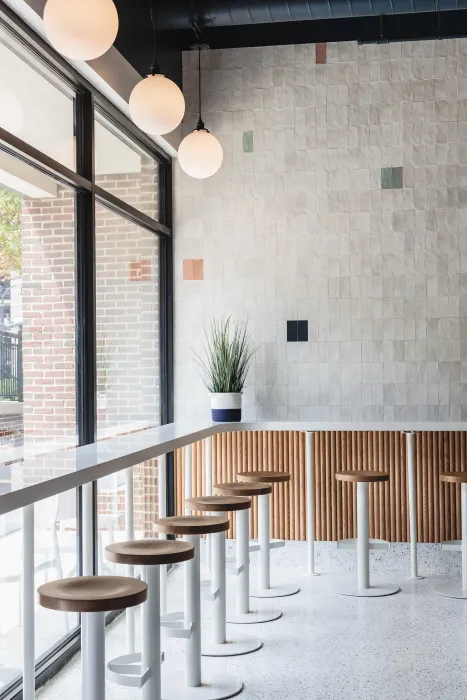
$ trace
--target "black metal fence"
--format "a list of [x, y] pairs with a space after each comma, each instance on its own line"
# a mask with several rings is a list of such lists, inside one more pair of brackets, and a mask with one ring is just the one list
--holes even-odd
[[0, 400], [23, 401], [23, 379], [22, 356], [22, 332], [16, 333], [0, 330]]

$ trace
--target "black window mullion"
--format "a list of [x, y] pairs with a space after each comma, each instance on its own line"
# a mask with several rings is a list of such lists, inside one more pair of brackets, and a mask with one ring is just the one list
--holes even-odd
[[[173, 346], [173, 242], [172, 238], [159, 237], [159, 314], [160, 336], [160, 385], [161, 407], [161, 424], [171, 423], [174, 419], [174, 369]], [[172, 163], [160, 165], [159, 180], [159, 218], [172, 232]], [[167, 491], [166, 495], [167, 513], [171, 516], [175, 511], [174, 458], [173, 452], [167, 455]]]
[[[96, 405], [96, 267], [95, 252], [95, 207], [94, 192], [79, 190], [76, 197], [76, 289], [77, 360], [76, 365], [77, 415], [79, 444], [84, 445], [95, 441], [97, 416]], [[79, 93], [76, 98], [75, 123], [77, 171], [87, 179], [94, 183], [94, 121], [93, 96], [89, 93]]]
[[142, 228], [162, 237], [171, 236], [171, 230], [164, 224], [150, 217], [146, 214], [113, 194], [97, 185], [94, 186], [95, 199], [101, 204], [115, 213]]
[[[92, 443], [96, 440], [97, 422], [96, 374], [96, 254], [94, 183], [95, 179], [94, 156], [94, 99], [92, 93], [83, 91], [77, 94], [75, 104], [76, 163], [78, 173], [93, 183], [92, 191], [79, 189], [76, 195], [76, 395], [78, 442], [80, 446]], [[97, 483], [93, 482], [93, 531], [94, 553], [94, 573], [97, 573]], [[80, 564], [82, 561], [82, 540], [80, 536]], [[81, 536], [81, 521], [79, 521], [79, 531]]]

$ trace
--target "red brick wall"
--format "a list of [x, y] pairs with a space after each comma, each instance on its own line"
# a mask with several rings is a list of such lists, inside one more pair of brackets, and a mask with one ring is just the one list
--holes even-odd
[[22, 223], [23, 271], [23, 372], [24, 394], [24, 439], [26, 445], [39, 441], [59, 445], [74, 445], [76, 440], [75, 383], [75, 310], [74, 197], [71, 191], [60, 188], [57, 199], [24, 199]]

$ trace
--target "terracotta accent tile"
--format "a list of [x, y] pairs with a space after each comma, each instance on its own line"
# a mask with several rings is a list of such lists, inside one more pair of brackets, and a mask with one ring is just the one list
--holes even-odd
[[141, 281], [151, 281], [152, 277], [151, 261], [147, 259], [145, 260], [141, 260], [141, 278], [140, 276]]
[[130, 281], [139, 281], [141, 277], [141, 265], [140, 261], [134, 261], [130, 263]]
[[199, 281], [204, 279], [204, 274], [203, 259], [184, 259], [183, 262], [183, 280], [188, 281]]
[[326, 64], [326, 43], [317, 43], [316, 46], [316, 64]]
[[139, 261], [134, 261], [130, 263], [130, 281], [150, 281], [152, 277], [151, 270], [151, 260], [141, 260]]

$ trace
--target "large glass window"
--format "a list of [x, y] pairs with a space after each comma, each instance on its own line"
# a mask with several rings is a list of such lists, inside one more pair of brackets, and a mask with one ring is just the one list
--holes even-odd
[[[171, 336], [160, 320], [160, 280], [171, 280], [159, 270], [158, 206], [168, 219], [170, 198], [170, 160], [72, 69], [55, 55], [53, 71], [43, 52], [50, 52], [32, 35], [20, 42], [0, 23], [0, 228], [0, 496], [69, 470], [59, 454], [70, 447], [141, 430], [160, 425], [162, 402], [167, 416], [169, 376], [160, 395], [161, 335]], [[128, 524], [125, 505], [132, 484], [135, 536], [150, 536], [157, 509], [157, 467], [154, 459], [98, 481], [94, 561], [100, 574], [115, 570], [105, 563], [104, 548], [109, 542], [124, 538]], [[23, 620], [22, 580], [23, 562], [23, 537], [21, 512], [0, 516], [0, 553], [3, 563], [0, 579], [0, 700], [9, 693], [21, 691]], [[78, 489], [35, 504], [34, 584], [80, 574], [82, 528]], [[71, 644], [79, 626], [79, 617], [47, 611], [35, 604], [35, 649], [36, 673], [41, 674]], [[36, 472], [31, 457], [56, 453], [46, 468]], [[84, 147], [93, 122], [95, 127], [94, 153]], [[89, 111], [91, 91], [97, 106], [94, 114]], [[86, 179], [95, 162], [94, 180]], [[96, 398], [97, 414], [88, 409]], [[92, 201], [91, 192], [97, 192], [98, 203]], [[18, 154], [18, 138], [24, 142]], [[167, 326], [169, 313], [161, 320]]]
[[95, 122], [96, 184], [152, 218], [157, 219], [158, 213], [158, 182], [159, 164], [150, 156], [111, 124], [99, 115]]
[[11, 156], [5, 156], [0, 174], [0, 418], [2, 441], [0, 452], [24, 446], [24, 457], [76, 445], [75, 346], [75, 202], [74, 192]]
[[96, 265], [97, 285], [96, 296], [97, 340], [96, 344], [97, 364], [97, 401], [98, 407], [97, 426], [99, 439], [160, 424], [159, 333], [159, 298], [158, 239], [155, 235], [123, 218], [99, 204], [96, 208]]
[[17, 42], [4, 30], [0, 28], [0, 127], [8, 131], [32, 146], [71, 169], [75, 169], [74, 112], [73, 95], [66, 85], [43, 67], [24, 47]]

